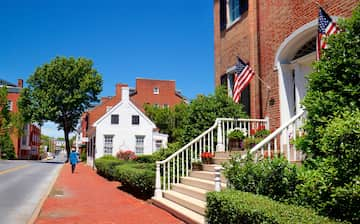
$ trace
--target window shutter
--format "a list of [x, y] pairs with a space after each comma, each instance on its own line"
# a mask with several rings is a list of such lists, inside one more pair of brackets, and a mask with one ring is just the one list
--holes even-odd
[[226, 29], [227, 23], [226, 6], [226, 0], [220, 0], [220, 29], [221, 31]]
[[247, 11], [248, 9], [248, 0], [240, 0], [240, 5], [239, 9], [240, 11], [240, 15], [241, 15]]

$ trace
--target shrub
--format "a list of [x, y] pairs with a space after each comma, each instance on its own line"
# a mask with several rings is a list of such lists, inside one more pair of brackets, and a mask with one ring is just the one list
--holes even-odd
[[126, 150], [126, 151], [121, 150], [116, 153], [116, 157], [120, 160], [133, 160], [137, 158], [137, 157], [134, 152], [130, 150]]
[[283, 157], [276, 157], [270, 160], [266, 159], [256, 162], [255, 163], [252, 156], [248, 155], [245, 160], [240, 160], [240, 155], [235, 155], [230, 161], [230, 163], [225, 166], [225, 175], [228, 179], [230, 183], [235, 189], [248, 192], [265, 195], [275, 200], [286, 201], [292, 198], [298, 182], [297, 177], [297, 170], [296, 166], [292, 165]]
[[140, 155], [138, 156], [133, 160], [139, 163], [154, 163], [155, 161], [154, 156], [152, 155]]
[[167, 148], [162, 148], [152, 154], [153, 157], [155, 161], [161, 161], [165, 159], [174, 153], [181, 148], [181, 144], [178, 142], [174, 142], [176, 143], [169, 143]]
[[116, 166], [115, 171], [115, 179], [121, 182], [121, 183], [125, 188], [130, 189], [135, 192], [140, 193], [141, 196], [145, 198], [149, 198], [153, 195], [155, 187], [155, 168], [154, 164], [148, 164], [144, 163], [140, 164], [132, 163], [127, 163], [122, 165]]
[[95, 160], [95, 164], [97, 171], [97, 173], [106, 178], [110, 180], [114, 180], [114, 170], [115, 166], [122, 164], [124, 164], [124, 161], [116, 159], [115, 157], [111, 156], [105, 156]]
[[317, 215], [315, 211], [305, 208], [286, 204], [274, 201], [266, 197], [233, 190], [228, 190], [221, 192], [211, 192], [207, 194], [207, 206], [206, 215], [208, 223], [216, 224], [231, 223], [250, 223], [248, 224], [267, 223], [286, 224], [295, 223], [312, 224], [319, 223], [317, 224], [336, 223], [336, 222], [324, 217]]
[[246, 136], [246, 131], [244, 131], [239, 129], [235, 129], [231, 131], [230, 131], [227, 136], [229, 140], [230, 139], [244, 139]]

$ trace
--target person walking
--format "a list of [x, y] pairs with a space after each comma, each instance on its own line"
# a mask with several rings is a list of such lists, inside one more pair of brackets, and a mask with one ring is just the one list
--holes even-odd
[[77, 154], [74, 147], [73, 149], [72, 147], [72, 150], [69, 157], [71, 166], [72, 173], [74, 173], [76, 166], [77, 162], [78, 164], [78, 159]]

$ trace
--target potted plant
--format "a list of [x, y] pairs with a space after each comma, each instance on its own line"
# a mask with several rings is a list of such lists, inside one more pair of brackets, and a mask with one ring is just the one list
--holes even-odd
[[212, 162], [213, 154], [212, 154], [209, 152], [203, 152], [201, 155], [201, 159], [204, 164], [211, 164]]
[[202, 169], [202, 164], [201, 160], [193, 160], [192, 163], [192, 170], [195, 171], [201, 171]]
[[229, 145], [229, 149], [230, 151], [239, 150], [243, 150], [243, 140], [245, 139], [246, 135], [246, 131], [238, 128], [231, 130], [228, 134]]

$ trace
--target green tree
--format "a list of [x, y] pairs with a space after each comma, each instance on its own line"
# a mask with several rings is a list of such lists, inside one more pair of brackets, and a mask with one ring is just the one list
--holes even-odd
[[56, 57], [52, 61], [37, 68], [34, 74], [27, 80], [28, 86], [23, 89], [19, 102], [19, 106], [26, 120], [39, 121], [37, 122], [52, 121], [58, 125], [58, 128], [63, 130], [66, 144], [66, 150], [69, 156], [70, 149], [69, 140], [69, 133], [75, 130], [76, 125], [82, 113], [94, 103], [98, 101], [98, 95], [102, 89], [102, 80], [101, 76], [93, 67], [93, 61], [83, 58], [76, 59], [72, 57], [68, 58], [64, 57]]
[[11, 140], [10, 133], [20, 133], [19, 130], [21, 130], [21, 115], [20, 117], [18, 113], [11, 113], [9, 110], [7, 95], [8, 94], [6, 85], [0, 88], [0, 158], [10, 159], [14, 159], [16, 157], [13, 144]]
[[352, 17], [346, 20], [341, 20], [339, 23], [342, 32], [335, 35], [331, 35], [328, 39], [329, 48], [323, 50], [321, 60], [315, 63], [314, 70], [308, 77], [308, 90], [303, 102], [308, 114], [305, 127], [307, 133], [306, 137], [302, 139], [301, 144], [302, 149], [306, 151], [308, 155], [315, 157], [323, 156], [324, 152], [321, 151], [321, 144], [320, 140], [328, 123], [339, 113], [346, 110], [351, 111], [360, 107], [360, 34], [360, 5], [354, 11]]
[[237, 104], [228, 96], [227, 91], [224, 87], [221, 86], [216, 88], [214, 96], [210, 94], [209, 96], [199, 95], [196, 99], [192, 100], [188, 108], [187, 117], [183, 130], [182, 141], [183, 144], [188, 142], [192, 139], [199, 135], [204, 131], [213, 125], [216, 119], [221, 117], [232, 118], [246, 118], [247, 116], [243, 110], [242, 104]]

